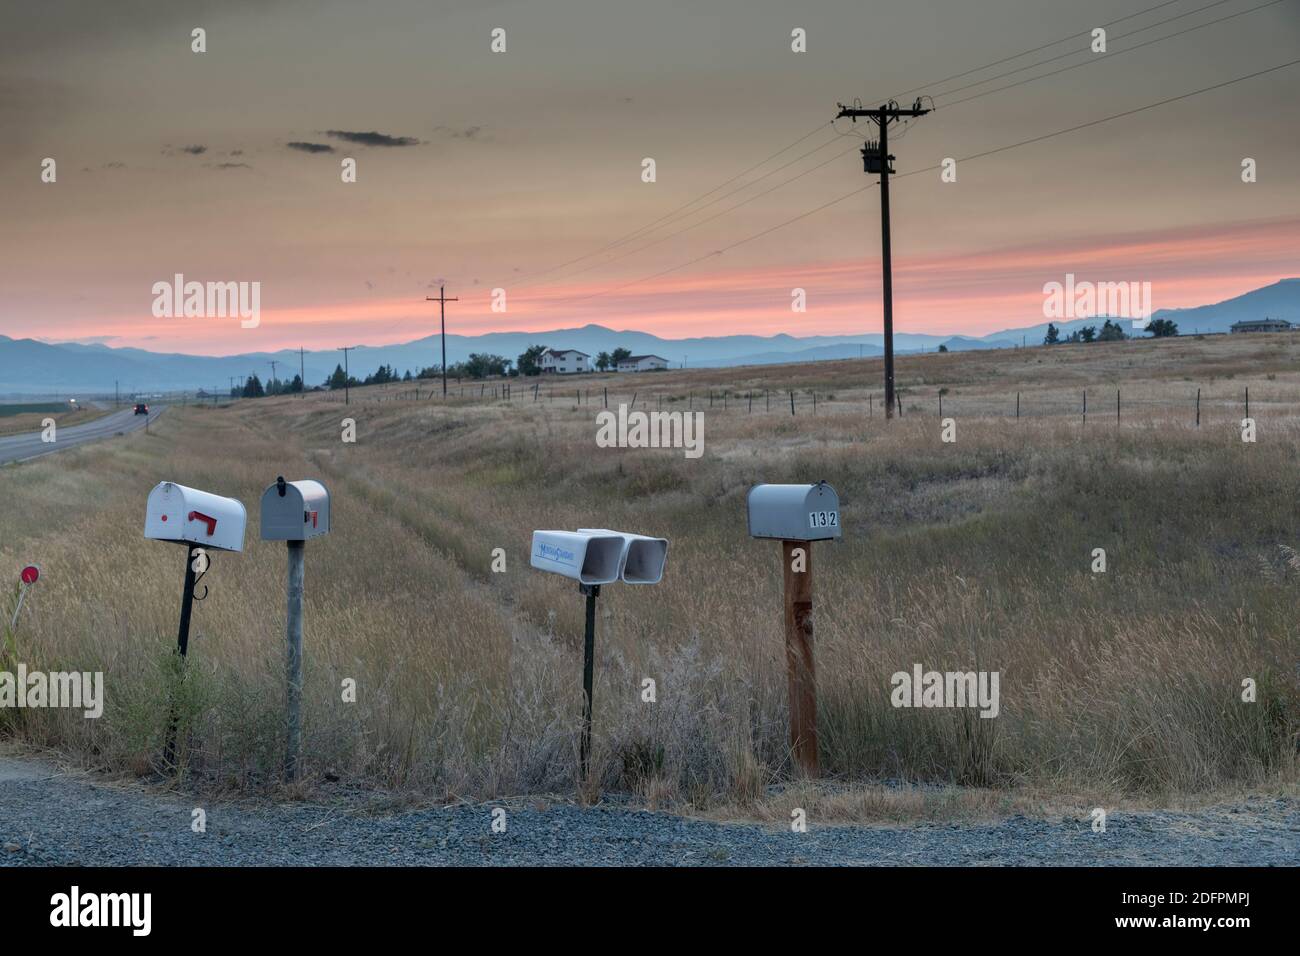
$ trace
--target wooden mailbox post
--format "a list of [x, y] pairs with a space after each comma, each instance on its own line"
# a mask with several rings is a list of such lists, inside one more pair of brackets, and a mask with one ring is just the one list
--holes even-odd
[[824, 481], [813, 485], [767, 484], [752, 487], [747, 500], [747, 519], [750, 537], [778, 539], [782, 542], [785, 641], [787, 665], [791, 749], [795, 762], [806, 775], [815, 776], [819, 773], [813, 628], [813, 582], [812, 541], [838, 539], [841, 535], [838, 496]]

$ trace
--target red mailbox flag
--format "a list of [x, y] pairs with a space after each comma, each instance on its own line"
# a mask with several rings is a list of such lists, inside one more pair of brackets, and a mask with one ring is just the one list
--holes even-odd
[[34, 564], [23, 568], [21, 572], [21, 579], [24, 585], [32, 585], [39, 579], [39, 570]]

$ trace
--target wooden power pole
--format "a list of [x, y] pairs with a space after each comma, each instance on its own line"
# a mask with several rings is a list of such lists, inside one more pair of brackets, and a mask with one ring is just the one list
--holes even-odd
[[447, 369], [445, 339], [445, 303], [451, 301], [458, 301], [458, 297], [449, 298], [445, 297], [445, 285], [440, 284], [440, 297], [426, 297], [426, 301], [438, 301], [440, 306], [442, 357], [442, 387], [444, 398], [447, 394]]
[[919, 97], [910, 109], [900, 108], [894, 100], [875, 109], [850, 108], [838, 103], [840, 110], [836, 118], [866, 118], [876, 123], [879, 133], [879, 142], [866, 141], [862, 149], [864, 172], [880, 174], [882, 231], [883, 311], [885, 401], [886, 418], [892, 418], [894, 413], [894, 361], [893, 338], [891, 243], [889, 192], [889, 176], [893, 171], [890, 164], [894, 158], [888, 151], [888, 127], [903, 117], [920, 117], [932, 110], [921, 108]]

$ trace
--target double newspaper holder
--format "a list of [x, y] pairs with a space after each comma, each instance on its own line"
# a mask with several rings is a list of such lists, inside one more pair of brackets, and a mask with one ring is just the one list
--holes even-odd
[[626, 584], [651, 585], [659, 583], [663, 576], [668, 546], [667, 539], [603, 529], [579, 529], [575, 532], [552, 530], [534, 530], [530, 558], [530, 566], [578, 581], [580, 591], [586, 598], [584, 648], [584, 700], [582, 732], [580, 746], [580, 766], [583, 779], [588, 775], [591, 739], [596, 603], [602, 585], [621, 581]]
[[[183, 544], [188, 548], [178, 634], [178, 652], [183, 661], [187, 655], [193, 602], [207, 596], [193, 593], [209, 566], [208, 551], [243, 552], [247, 513], [241, 501], [164, 480], [153, 489], [147, 498], [144, 537]], [[266, 540], [287, 542], [289, 554], [287, 627], [288, 639], [288, 741], [285, 768], [290, 779], [296, 776], [300, 741], [303, 565], [304, 541], [329, 534], [331, 523], [330, 495], [324, 485], [314, 480], [287, 481], [280, 477], [264, 491], [261, 500], [261, 538]], [[173, 708], [164, 754], [165, 764], [174, 764], [176, 717]]]

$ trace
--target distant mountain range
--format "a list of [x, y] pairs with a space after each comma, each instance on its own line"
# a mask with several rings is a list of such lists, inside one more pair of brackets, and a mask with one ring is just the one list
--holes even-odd
[[[299, 353], [294, 350], [209, 357], [74, 343], [51, 344], [0, 335], [0, 395], [112, 393], [117, 382], [123, 393], [208, 389], [228, 390], [231, 375], [238, 379], [253, 372], [266, 379], [272, 359], [282, 365], [282, 376], [292, 377], [299, 369]], [[499, 332], [475, 336], [447, 335], [448, 362], [464, 361], [473, 352], [496, 354], [514, 359], [532, 344], [579, 349], [592, 355], [622, 347], [636, 354], [657, 354], [674, 367], [714, 367], [820, 361], [881, 355], [883, 336], [879, 333], [838, 336], [745, 335], [668, 339], [637, 331], [619, 331], [596, 325], [539, 332]], [[1289, 278], [1222, 302], [1188, 309], [1157, 310], [1153, 317], [1174, 319], [1181, 332], [1226, 332], [1235, 321], [1268, 317], [1300, 322], [1300, 278]], [[933, 351], [943, 344], [952, 352], [1042, 343], [1048, 322], [975, 337], [896, 333], [894, 346], [899, 353]], [[362, 378], [381, 365], [391, 365], [400, 373], [435, 365], [440, 359], [439, 337], [434, 335], [403, 344], [357, 348], [350, 356], [350, 372]], [[337, 349], [305, 352], [306, 379], [309, 385], [322, 383], [340, 361]], [[1084, 325], [1099, 325], [1101, 318], [1055, 322], [1064, 335]]]

